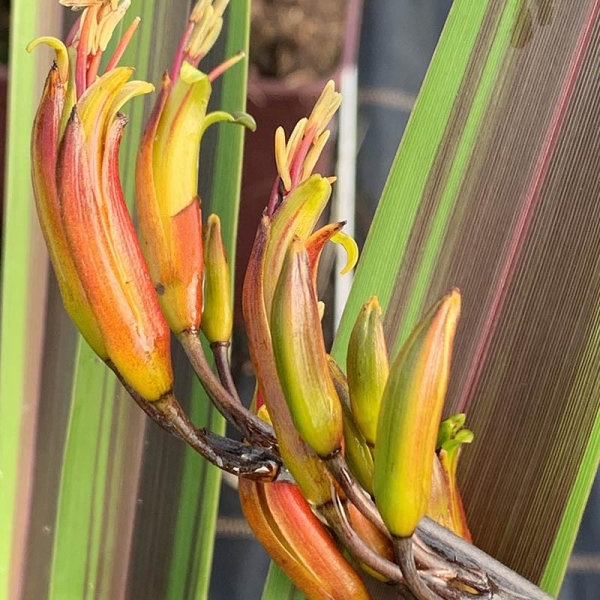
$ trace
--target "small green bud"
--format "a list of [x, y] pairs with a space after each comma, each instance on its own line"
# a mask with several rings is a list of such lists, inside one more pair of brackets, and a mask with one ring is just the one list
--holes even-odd
[[204, 304], [201, 325], [202, 330], [210, 343], [230, 341], [233, 325], [233, 310], [230, 272], [221, 233], [220, 218], [215, 214], [211, 214], [204, 229]]
[[348, 348], [347, 363], [348, 381], [352, 411], [355, 421], [362, 432], [367, 442], [371, 447], [375, 446], [377, 431], [377, 425], [382, 395], [389, 375], [389, 367], [387, 351], [383, 330], [380, 306], [376, 297], [372, 297], [361, 309], [350, 337]]

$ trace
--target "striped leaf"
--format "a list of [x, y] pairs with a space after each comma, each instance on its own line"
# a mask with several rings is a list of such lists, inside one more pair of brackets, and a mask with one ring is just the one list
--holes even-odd
[[27, 520], [27, 503], [31, 497], [36, 415], [42, 367], [40, 358], [43, 344], [43, 324], [45, 304], [45, 287], [48, 271], [40, 232], [35, 220], [30, 179], [29, 136], [23, 134], [23, 123], [32, 123], [50, 57], [50, 52], [32, 58], [23, 51], [26, 43], [43, 32], [56, 32], [60, 26], [59, 7], [42, 3], [18, 3], [12, 7], [10, 60], [11, 88], [8, 109], [8, 126], [2, 260], [2, 290], [0, 388], [0, 541], [0, 597], [15, 598], [22, 588], [23, 582], [22, 566], [25, 550], [23, 531]]
[[554, 594], [558, 591], [600, 455], [597, 439], [600, 397], [596, 389], [600, 355], [598, 343], [598, 256], [597, 149], [598, 89], [595, 75], [600, 55], [598, 40], [600, 4], [597, 0], [530, 2], [523, 0], [482, 1], [456, 0], [394, 163], [365, 248], [335, 348], [336, 357], [343, 361], [350, 328], [362, 303], [375, 293], [386, 310], [385, 326], [388, 344], [396, 350], [427, 306], [453, 286], [460, 287], [464, 301], [463, 319], [459, 328], [447, 407], [448, 413], [465, 410], [477, 441], [465, 452], [460, 476], [469, 520], [476, 544]]

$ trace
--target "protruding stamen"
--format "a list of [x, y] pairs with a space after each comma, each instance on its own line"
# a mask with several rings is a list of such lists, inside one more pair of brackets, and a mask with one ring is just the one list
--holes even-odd
[[82, 20], [81, 27], [78, 38], [73, 43], [77, 42], [77, 55], [75, 73], [75, 77], [77, 98], [81, 97], [86, 88], [87, 80], [87, 62], [90, 33], [94, 22], [96, 21], [97, 9], [96, 5], [87, 8], [81, 18]]
[[333, 80], [329, 80], [324, 89], [321, 95], [317, 101], [308, 120], [307, 131], [314, 129], [314, 135], [317, 136], [321, 134], [341, 104], [342, 97], [340, 93], [335, 91], [335, 85]]
[[287, 154], [287, 158], [289, 162], [295, 155], [302, 139], [305, 134], [308, 121], [309, 120], [305, 117], [299, 120], [291, 134], [287, 146], [288, 147]]
[[322, 134], [317, 137], [313, 143], [313, 147], [309, 151], [304, 161], [301, 179], [303, 181], [311, 175], [314, 169], [316, 164], [320, 157], [324, 147], [328, 140], [331, 132], [329, 130], [325, 130]]
[[141, 20], [140, 17], [136, 17], [123, 35], [107, 65], [105, 71], [107, 72], [116, 67], [126, 50]]
[[340, 93], [336, 92], [334, 83], [331, 79], [325, 87], [308, 118], [303, 118], [298, 122], [286, 145], [283, 130], [276, 131], [275, 146], [276, 162], [279, 176], [283, 182], [287, 193], [308, 178], [311, 174], [330, 136], [330, 132], [326, 128], [341, 103], [342, 97]]
[[199, 62], [210, 50], [216, 41], [221, 31], [223, 24], [223, 20], [222, 15], [230, 0], [216, 0], [214, 3], [209, 0], [199, 0], [194, 7], [190, 16], [190, 22], [194, 24], [191, 33], [184, 49], [185, 56], [190, 62], [196, 66]]
[[230, 68], [242, 60], [245, 56], [245, 51], [240, 51], [216, 67], [209, 73], [208, 78], [211, 83], [215, 80]]
[[105, 51], [116, 27], [120, 23], [131, 4], [131, 0], [124, 0], [120, 5], [116, 2], [112, 2], [110, 7], [106, 5], [102, 7], [94, 37], [92, 41], [92, 45], [91, 49], [94, 54], [99, 50]]
[[306, 126], [308, 119], [303, 117], [295, 126], [286, 145], [284, 129], [280, 127], [276, 130], [275, 139], [275, 155], [278, 172], [284, 184], [286, 190], [290, 191], [292, 187], [292, 180], [290, 172], [291, 162], [304, 135]]

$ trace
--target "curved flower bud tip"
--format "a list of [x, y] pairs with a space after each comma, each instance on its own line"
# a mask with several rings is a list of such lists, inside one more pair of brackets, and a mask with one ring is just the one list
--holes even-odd
[[51, 36], [42, 36], [34, 40], [27, 45], [26, 50], [29, 54], [39, 45], [43, 44], [48, 46], [55, 51], [56, 57], [56, 63], [58, 67], [61, 81], [64, 85], [68, 82], [69, 72], [69, 57], [67, 48], [63, 42], [59, 39]]
[[431, 490], [433, 460], [441, 415], [447, 386], [454, 336], [460, 311], [460, 294], [454, 290], [426, 314], [409, 337], [390, 369], [390, 375], [383, 394], [378, 422], [375, 458], [374, 489], [377, 506], [386, 525], [392, 534], [399, 538], [409, 538], [426, 512]]

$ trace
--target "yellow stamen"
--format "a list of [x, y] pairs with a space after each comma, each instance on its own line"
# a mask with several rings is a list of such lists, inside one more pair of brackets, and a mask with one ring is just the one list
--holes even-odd
[[321, 134], [327, 126], [329, 122], [341, 104], [342, 97], [340, 93], [335, 91], [335, 83], [331, 79], [326, 85], [316, 103], [308, 120], [307, 130], [314, 130], [314, 135], [317, 136]]
[[56, 62], [58, 67], [61, 80], [64, 85], [68, 84], [69, 70], [69, 58], [67, 49], [64, 43], [58, 38], [47, 36], [37, 38], [28, 44], [26, 48], [27, 52], [31, 53], [38, 45], [45, 44], [51, 47], [55, 51], [56, 57]]
[[325, 145], [330, 137], [330, 130], [326, 130], [314, 141], [314, 145], [308, 153], [304, 162], [302, 173], [301, 181], [306, 180], [312, 173]]
[[116, 27], [120, 23], [131, 4], [131, 0], [125, 0], [119, 5], [114, 1], [111, 10], [107, 12], [99, 19], [98, 25], [95, 31], [95, 35], [91, 37], [92, 45], [92, 51], [94, 54], [99, 50], [105, 51]]
[[291, 166], [291, 162], [292, 162], [299, 146], [305, 133], [308, 121], [309, 120], [305, 117], [299, 120], [291, 134], [289, 140], [287, 144], [287, 159], [288, 166]]
[[[103, 2], [82, 2], [80, 7], [76, 8], [82, 8], [86, 5], [93, 8], [97, 11], [96, 18], [92, 19], [89, 25], [89, 31], [86, 50], [88, 54], [96, 55], [98, 51], [105, 51], [116, 27], [120, 23], [131, 4], [131, 0], [123, 0], [120, 4], [118, 0], [103, 0]], [[80, 20], [80, 28], [73, 41], [74, 46], [78, 46], [81, 35], [81, 32], [86, 19], [88, 8], [86, 8]]]
[[185, 48], [185, 52], [191, 57], [196, 60], [203, 58], [210, 50], [216, 41], [221, 31], [223, 24], [222, 15], [230, 0], [217, 0], [213, 3], [209, 0], [199, 0], [194, 7], [189, 19], [194, 25], [190, 38]]
[[223, 24], [223, 19], [219, 18], [213, 25], [209, 32], [205, 37], [204, 41], [200, 47], [198, 53], [199, 56], [202, 57], [206, 56], [210, 50], [214, 45], [220, 34], [222, 30]]
[[202, 15], [205, 10], [210, 4], [211, 0], [199, 0], [195, 5], [190, 15], [189, 20], [195, 23], [199, 21]]
[[284, 131], [282, 127], [278, 127], [275, 134], [275, 159], [278, 173], [284, 185], [285, 189], [289, 191], [291, 188], [291, 177], [289, 169], [289, 164], [287, 158], [287, 152]]
[[216, 15], [221, 16], [225, 13], [224, 12], [230, 1], [231, 0], [217, 0], [213, 3], [213, 7]]

